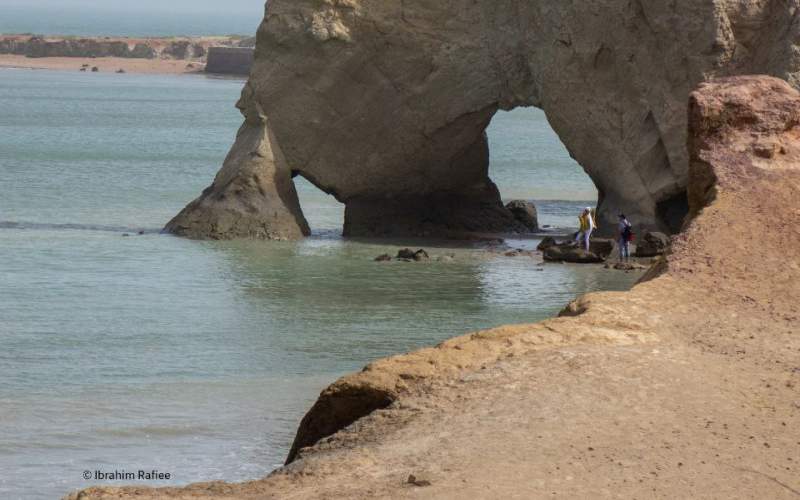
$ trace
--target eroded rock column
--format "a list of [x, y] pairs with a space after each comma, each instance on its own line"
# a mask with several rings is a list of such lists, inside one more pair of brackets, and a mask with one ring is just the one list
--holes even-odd
[[166, 230], [181, 236], [201, 239], [298, 239], [311, 233], [302, 213], [290, 169], [269, 127], [268, 120], [257, 103], [243, 97], [243, 113], [246, 119], [239, 131], [235, 142], [213, 184], [166, 225]]

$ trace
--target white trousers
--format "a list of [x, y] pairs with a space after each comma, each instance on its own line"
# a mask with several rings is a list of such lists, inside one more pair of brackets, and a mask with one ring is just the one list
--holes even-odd
[[593, 229], [589, 229], [585, 231], [579, 231], [577, 235], [575, 241], [579, 242], [583, 239], [583, 245], [586, 251], [589, 251], [590, 247], [590, 239]]

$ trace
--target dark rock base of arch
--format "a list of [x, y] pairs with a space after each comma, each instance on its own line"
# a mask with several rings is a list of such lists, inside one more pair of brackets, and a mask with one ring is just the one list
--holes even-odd
[[421, 196], [370, 199], [366, 198], [347, 200], [343, 235], [347, 237], [418, 237], [469, 238], [476, 235], [489, 234], [530, 233], [530, 229], [516, 219], [513, 213], [503, 206], [496, 188], [493, 185], [476, 193], [437, 193]]

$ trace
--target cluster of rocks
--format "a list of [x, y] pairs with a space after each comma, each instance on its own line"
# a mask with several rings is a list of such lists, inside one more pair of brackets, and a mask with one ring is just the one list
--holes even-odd
[[[543, 253], [543, 260], [551, 262], [592, 263], [602, 263], [617, 249], [618, 245], [613, 239], [601, 238], [592, 239], [590, 243], [590, 250], [586, 250], [574, 241], [566, 241], [558, 242], [554, 237], [545, 237], [537, 248]], [[643, 258], [660, 256], [666, 253], [670, 246], [670, 238], [662, 232], [647, 232], [643, 236], [635, 251], [634, 256]], [[625, 263], [620, 266], [612, 266], [616, 269], [633, 270], [643, 267], [636, 264]]]
[[[541, 241], [535, 251], [523, 248], [491, 247], [487, 249], [488, 253], [512, 258], [519, 257], [535, 257], [541, 252], [544, 262], [562, 262], [584, 264], [597, 264], [606, 262], [618, 249], [618, 245], [615, 240], [607, 238], [595, 238], [591, 240], [589, 251], [585, 249], [574, 240], [565, 240], [559, 241], [549, 235]], [[664, 234], [656, 232], [652, 233], [648, 232], [642, 237], [642, 241], [633, 256], [639, 258], [657, 257], [664, 254], [669, 250], [670, 238]], [[414, 250], [410, 248], [405, 248], [398, 251], [397, 255], [393, 257], [387, 253], [377, 256], [374, 260], [380, 262], [398, 261], [411, 262], [426, 261], [432, 259], [425, 249]], [[606, 263], [605, 268], [627, 271], [645, 270], [648, 266], [635, 262]], [[449, 261], [453, 259], [453, 255], [444, 255], [435, 259], [439, 261]]]
[[[85, 72], [90, 69], [88, 64], [83, 64], [79, 69], [80, 72]], [[92, 66], [90, 71], [95, 73], [100, 72], [100, 68], [97, 66]], [[127, 72], [123, 69], [121, 68], [114, 72], [118, 74], [123, 74]]]

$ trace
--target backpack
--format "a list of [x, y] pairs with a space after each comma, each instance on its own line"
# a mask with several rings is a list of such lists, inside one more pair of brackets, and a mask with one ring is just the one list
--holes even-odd
[[621, 235], [624, 241], [632, 242], [634, 239], [634, 233], [633, 233], [631, 224], [627, 223]]

